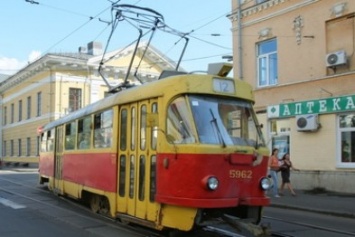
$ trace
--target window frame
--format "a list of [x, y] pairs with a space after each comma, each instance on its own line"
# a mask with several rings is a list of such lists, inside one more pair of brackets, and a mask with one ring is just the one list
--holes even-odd
[[82, 89], [80, 88], [71, 88], [73, 87], [69, 88], [68, 99], [68, 111], [71, 112], [81, 109], [83, 105], [82, 104]]
[[42, 115], [42, 92], [38, 92], [37, 95], [37, 112], [36, 110], [37, 114], [37, 118], [38, 117]]
[[[347, 127], [342, 127], [341, 124], [341, 117], [343, 116], [350, 115], [354, 115], [354, 119], [355, 117], [355, 113], [341, 113], [343, 114], [338, 114], [337, 117], [336, 121], [337, 121], [337, 146], [336, 145], [337, 153], [337, 167], [340, 168], [355, 168], [355, 161], [349, 162], [343, 162], [342, 160], [343, 144], [342, 137], [342, 133], [346, 133], [350, 132], [351, 133], [355, 133], [355, 126]], [[352, 152], [354, 152], [355, 153], [355, 147], [354, 147]], [[352, 144], [355, 144], [355, 141], [353, 141]], [[355, 155], [355, 154], [353, 154], [354, 157]]]
[[[256, 46], [257, 57], [256, 58], [257, 62], [256, 63], [257, 71], [257, 87], [261, 87], [274, 86], [278, 84], [278, 57], [277, 40], [276, 38], [272, 38], [267, 40], [258, 42]], [[261, 47], [274, 42], [276, 50], [262, 53], [260, 53], [261, 49]], [[261, 68], [261, 61], [265, 62], [265, 73]], [[273, 64], [271, 60], [273, 56], [277, 56], [275, 60], [277, 62]], [[270, 78], [272, 73], [275, 73], [274, 78]], [[261, 80], [263, 79], [264, 76], [266, 80]], [[266, 81], [263, 84], [262, 81]]]

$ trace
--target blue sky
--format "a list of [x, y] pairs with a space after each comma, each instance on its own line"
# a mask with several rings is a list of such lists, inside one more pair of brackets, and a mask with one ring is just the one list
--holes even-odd
[[[111, 21], [111, 1], [106, 0], [3, 0], [0, 3], [0, 25], [1, 29], [0, 46], [0, 73], [12, 74], [34, 59], [49, 52], [53, 53], [66, 52], [76, 52], [80, 46], [86, 46], [89, 41], [100, 41], [104, 47], [112, 27], [103, 21]], [[134, 4], [138, 6], [147, 7], [159, 12], [164, 16], [167, 25], [182, 32], [190, 32], [190, 41], [181, 66], [188, 71], [201, 70], [207, 70], [207, 63], [225, 61], [220, 57], [232, 54], [232, 44], [231, 21], [224, 16], [231, 12], [231, 0], [225, 0], [132, 0], [134, 1], [122, 0], [117, 4]], [[137, 37], [125, 29], [124, 26], [119, 24], [112, 42], [111, 50], [123, 47]], [[164, 36], [157, 35], [152, 44], [169, 57], [176, 61], [176, 56], [169, 49], [179, 47], [173, 44], [178, 42], [178, 38], [172, 40]], [[212, 34], [219, 34], [219, 36], [212, 36]]]

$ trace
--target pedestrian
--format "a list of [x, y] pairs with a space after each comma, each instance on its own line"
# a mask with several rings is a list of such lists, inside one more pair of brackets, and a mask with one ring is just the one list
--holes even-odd
[[269, 158], [268, 166], [269, 168], [269, 174], [271, 177], [273, 181], [273, 186], [272, 188], [274, 197], [280, 197], [278, 193], [278, 176], [277, 172], [279, 171], [279, 163], [278, 154], [279, 150], [276, 148], [275, 147], [272, 151], [271, 155]]
[[280, 194], [283, 195], [283, 191], [285, 186], [286, 185], [290, 192], [291, 192], [292, 196], [296, 196], [296, 194], [290, 182], [290, 171], [291, 169], [297, 171], [299, 171], [299, 169], [295, 168], [292, 163], [290, 159], [290, 156], [287, 152], [282, 158], [282, 164], [280, 167], [281, 175], [282, 179], [282, 183], [280, 187]]

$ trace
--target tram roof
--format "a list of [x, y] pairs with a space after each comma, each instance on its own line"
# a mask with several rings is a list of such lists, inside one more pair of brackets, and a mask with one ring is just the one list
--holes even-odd
[[[59, 125], [73, 121], [77, 119], [112, 107], [116, 105], [129, 103], [146, 99], [160, 97], [168, 94], [169, 99], [179, 94], [193, 93], [202, 94], [206, 94], [212, 92], [212, 83], [205, 83], [210, 79], [217, 77], [213, 75], [199, 74], [184, 74], [161, 79], [156, 81], [133, 87], [123, 90], [84, 107], [52, 122], [45, 125], [43, 130], [51, 129]], [[238, 96], [252, 102], [254, 98], [252, 88], [248, 83], [240, 80], [235, 80], [235, 87], [239, 89], [237, 93]], [[234, 94], [227, 94], [224, 96], [236, 96], [235, 92]], [[232, 78], [226, 78], [230, 80]]]

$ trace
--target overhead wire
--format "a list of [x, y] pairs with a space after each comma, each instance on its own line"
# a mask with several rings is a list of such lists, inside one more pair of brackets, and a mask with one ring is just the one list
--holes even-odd
[[[81, 25], [76, 28], [71, 32], [48, 48], [44, 53], [48, 52], [78, 31], [94, 19], [98, 19], [99, 21], [107, 23], [107, 26], [94, 38], [96, 39], [105, 32], [108, 27], [111, 23], [109, 22], [104, 21], [97, 17], [99, 16], [104, 12], [108, 10], [111, 6], [108, 7], [101, 11], [97, 14], [95, 16], [91, 16], [77, 12], [57, 7], [41, 3], [42, 2], [34, 2], [38, 5], [64, 12], [72, 14], [83, 17], [89, 18], [88, 20]], [[223, 17], [225, 17], [227, 13], [224, 14], [219, 16], [184, 34], [184, 36], [188, 36], [194, 39], [210, 45], [224, 49], [231, 50], [231, 48], [220, 45], [213, 42], [208, 41], [195, 36], [194, 36], [196, 32], [197, 31], [209, 25]], [[191, 62], [191, 60], [195, 60], [212, 57], [216, 57], [214, 56], [205, 56], [207, 57], [202, 57], [194, 59], [189, 59]], [[166, 55], [170, 51], [176, 46], [177, 42], [168, 50], [169, 51], [163, 55]], [[106, 0], [109, 1], [112, 5], [118, 3], [119, 1], [120, 0], [116, 1]], [[134, 4], [138, 4], [142, 0], [137, 0]], [[32, 3], [31, 0], [26, 0], [24, 1]], [[174, 29], [169, 27], [169, 31], [170, 30], [174, 31]], [[188, 61], [186, 60], [181, 60], [184, 61]]]
[[[55, 43], [46, 50], [45, 49], [44, 54], [48, 53], [49, 52], [55, 47], [71, 36], [82, 28], [94, 19], [96, 19], [101, 20], [97, 17], [99, 16], [106, 11], [112, 7], [110, 6], [101, 11], [97, 14], [94, 16], [90, 16], [72, 11], [56, 7], [41, 3], [42, 2], [35, 2], [36, 5], [38, 5], [50, 8], [57, 10], [62, 11], [73, 14], [78, 15], [84, 17], [88, 17], [89, 19], [78, 27], [76, 28], [64, 37]], [[96, 38], [100, 36], [104, 31], [107, 27], [102, 31], [100, 33]], [[24, 1], [29, 2], [33, 4], [32, 1], [33, 0], [26, 0]], [[119, 0], [114, 2], [119, 2]]]

